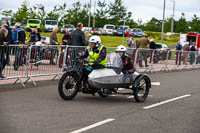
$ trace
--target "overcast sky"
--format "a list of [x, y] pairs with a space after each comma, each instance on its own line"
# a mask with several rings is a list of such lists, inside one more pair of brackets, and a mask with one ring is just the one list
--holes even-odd
[[[149, 20], [153, 17], [155, 17], [159, 19], [162, 19], [163, 9], [163, 4], [164, 0], [123, 0], [124, 4], [127, 8], [127, 10], [132, 12], [133, 14], [132, 16], [134, 20], [142, 19], [145, 22]], [[200, 16], [200, 0], [175, 0], [176, 2], [176, 6], [175, 19], [179, 19], [181, 15], [182, 12], [184, 12], [186, 16], [187, 20], [191, 20], [191, 19], [195, 13], [199, 18]], [[45, 6], [45, 8], [49, 10], [53, 8], [53, 6], [58, 5], [63, 5], [64, 1], [68, 5], [66, 6], [70, 8], [74, 2], [80, 1], [82, 3], [88, 2], [91, 0], [27, 0], [29, 4], [30, 8], [31, 7], [36, 4], [41, 4]], [[0, 9], [12, 9], [16, 10], [19, 8], [21, 4], [24, 0], [10, 0], [6, 1], [4, 0], [0, 0]], [[166, 0], [166, 17], [168, 17], [168, 18], [172, 15], [173, 7], [173, 2], [170, 0]], [[115, 1], [113, 0], [106, 0], [107, 3]], [[94, 0], [92, 0], [93, 4]]]

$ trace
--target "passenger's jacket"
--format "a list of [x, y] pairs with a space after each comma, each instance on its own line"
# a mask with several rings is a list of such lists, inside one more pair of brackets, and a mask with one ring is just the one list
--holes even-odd
[[121, 56], [123, 65], [122, 72], [125, 73], [133, 73], [135, 70], [132, 63], [130, 58], [128, 56], [124, 55], [122, 57]]

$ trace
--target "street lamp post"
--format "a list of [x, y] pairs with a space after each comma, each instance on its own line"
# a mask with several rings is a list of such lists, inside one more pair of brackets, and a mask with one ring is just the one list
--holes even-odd
[[171, 0], [173, 3], [173, 13], [172, 17], [171, 30], [172, 34], [174, 31], [174, 20], [175, 8], [175, 0]]
[[[123, 36], [122, 41], [122, 45], [124, 45], [125, 33], [125, 24], [129, 17], [130, 18], [132, 14], [132, 12], [128, 12], [128, 17], [126, 13], [125, 17], [122, 18], [123, 24], [122, 32]], [[118, 14], [123, 14], [121, 12]]]
[[162, 27], [161, 39], [161, 43], [163, 43], [164, 33], [164, 27], [165, 13], [165, 6], [166, 0], [164, 0], [163, 12], [163, 16]]
[[89, 7], [90, 5], [89, 9], [89, 13], [88, 26], [88, 30], [89, 30], [91, 18], [91, 0], [90, 0], [90, 4]]

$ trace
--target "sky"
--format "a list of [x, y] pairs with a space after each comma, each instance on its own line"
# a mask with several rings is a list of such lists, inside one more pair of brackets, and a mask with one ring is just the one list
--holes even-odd
[[[132, 17], [136, 22], [139, 18], [143, 20], [143, 22], [147, 22], [149, 20], [153, 17], [155, 17], [158, 19], [162, 19], [163, 13], [163, 8], [164, 0], [123, 0], [124, 4], [128, 11], [132, 12]], [[176, 20], [180, 18], [183, 11], [185, 14], [185, 16], [187, 20], [191, 20], [194, 14], [196, 14], [199, 18], [200, 16], [200, 0], [175, 0], [176, 5], [175, 8], [175, 18]], [[33, 5], [40, 4], [44, 5], [47, 10], [51, 10], [55, 5], [63, 5], [64, 2], [66, 2], [68, 8], [72, 7], [72, 3], [79, 1], [82, 3], [88, 2], [91, 0], [27, 0], [28, 3], [31, 8]], [[12, 9], [16, 11], [24, 0], [10, 0], [6, 3], [5, 0], [0, 0], [0, 9]], [[166, 12], [165, 14], [166, 18], [170, 18], [173, 12], [173, 4], [172, 0], [166, 0]], [[113, 0], [104, 0], [108, 3], [115, 1]], [[95, 0], [92, 0], [92, 5], [93, 5]]]

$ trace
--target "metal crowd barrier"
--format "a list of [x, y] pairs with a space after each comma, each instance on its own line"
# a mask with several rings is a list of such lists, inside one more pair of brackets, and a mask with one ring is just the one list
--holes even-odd
[[[30, 79], [35, 86], [36, 84], [32, 77], [48, 76], [53, 75], [53, 80], [54, 79], [63, 73], [64, 69], [73, 65], [74, 64], [74, 60], [78, 52], [79, 53], [85, 51], [85, 47], [78, 47], [58, 45], [59, 46], [43, 45], [39, 46], [31, 45], [32, 46], [24, 45], [10, 45], [6, 47], [1, 45], [0, 48], [0, 73], [7, 78], [0, 78], [1, 79], [16, 79], [15, 83], [19, 82], [24, 86]], [[131, 49], [127, 49], [127, 54], [131, 59], [133, 64], [136, 69], [142, 72], [168, 71], [174, 71], [186, 69], [200, 68], [200, 51], [184, 51], [166, 50], [162, 50], [154, 49], [156, 50], [148, 49]], [[115, 47], [107, 47], [107, 66], [111, 66], [113, 58], [116, 56]], [[22, 82], [22, 78], [26, 78], [26, 82]]]

